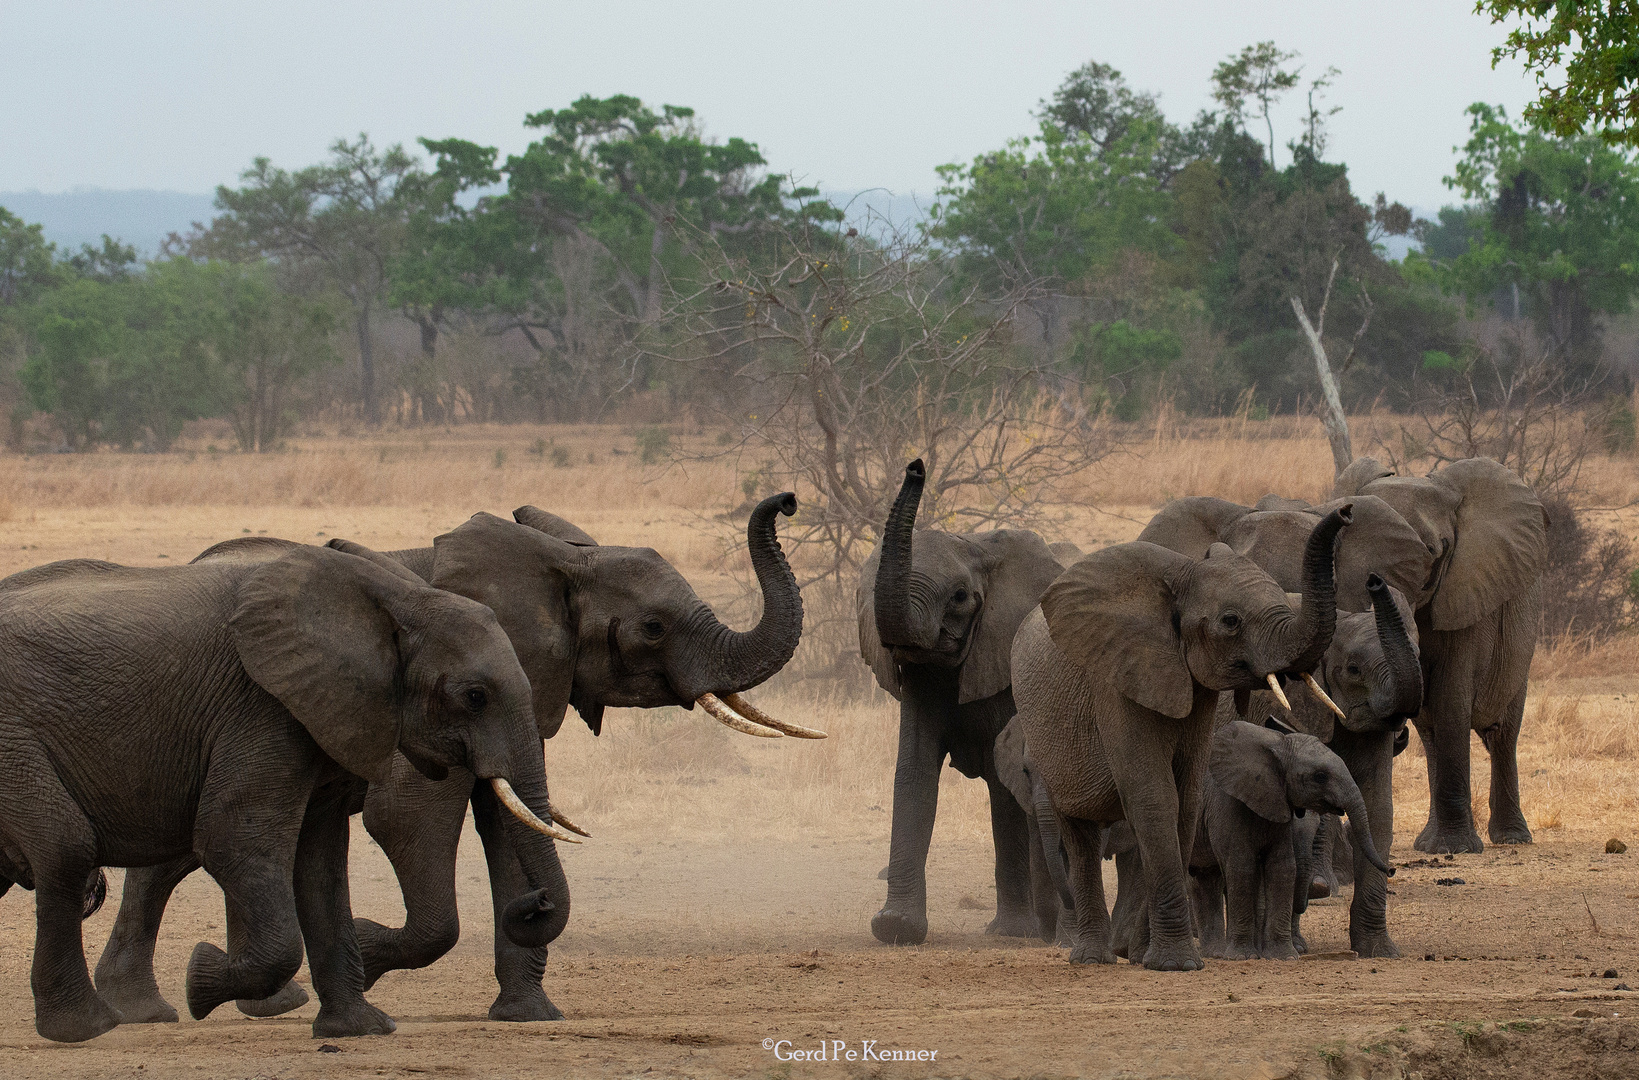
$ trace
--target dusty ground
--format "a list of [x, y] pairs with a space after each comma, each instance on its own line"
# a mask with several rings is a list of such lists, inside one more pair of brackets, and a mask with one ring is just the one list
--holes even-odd
[[[370, 996], [400, 1022], [395, 1036], [321, 1044], [310, 1039], [311, 1004], [292, 1017], [253, 1021], [225, 1008], [203, 1022], [122, 1027], [84, 1046], [51, 1045], [34, 1034], [29, 984], [33, 896], [15, 889], [0, 901], [0, 1077], [215, 1077], [860, 1076], [1639, 1076], [1638, 1004], [1639, 910], [1639, 852], [1605, 854], [1607, 837], [1638, 841], [1639, 672], [1610, 661], [1535, 684], [1521, 752], [1526, 808], [1540, 843], [1403, 868], [1395, 880], [1389, 922], [1406, 958], [1363, 962], [1347, 956], [1346, 897], [1316, 902], [1304, 925], [1317, 955], [1295, 963], [1213, 961], [1199, 974], [1068, 966], [1063, 951], [981, 933], [995, 903], [983, 788], [948, 771], [930, 866], [930, 944], [891, 950], [869, 938], [868, 920], [883, 898], [895, 713], [885, 696], [840, 695], [821, 680], [776, 679], [756, 699], [833, 733], [826, 743], [743, 739], [678, 711], [612, 712], [598, 741], [572, 716], [547, 751], [556, 797], [596, 838], [564, 853], [576, 904], [569, 928], [551, 952], [546, 987], [569, 1021], [525, 1026], [489, 1024], [491, 931], [480, 846], [469, 837], [459, 869], [464, 937], [454, 953], [427, 970], [389, 974]], [[503, 513], [526, 500], [567, 514], [606, 542], [650, 542], [678, 564], [715, 604], [733, 595], [744, 568], [718, 559], [719, 541], [699, 515], [739, 501], [737, 476], [695, 476], [656, 490], [625, 460], [622, 471], [519, 469], [527, 443], [502, 468], [481, 443], [427, 484], [387, 454], [346, 452], [350, 471], [302, 461], [265, 493], [208, 475], [216, 460], [174, 467], [125, 458], [83, 465], [1, 458], [0, 574], [71, 555], [157, 566], [185, 560], [211, 542], [250, 531], [317, 541], [339, 533], [383, 549], [421, 543], [480, 508]], [[184, 961], [196, 940], [222, 941], [220, 892], [199, 874], [180, 888], [164, 926], [157, 961], [162, 991], [180, 1004]], [[388, 922], [403, 917], [390, 869], [360, 828], [353, 863], [355, 911]], [[1410, 841], [1426, 810], [1426, 776], [1415, 746], [1397, 762], [1397, 862], [1413, 862]], [[1065, 527], [1084, 546], [1131, 538], [1148, 508], [1114, 503]], [[877, 1050], [938, 1051], [932, 1063], [848, 1061], [869, 1040]], [[120, 875], [108, 906], [85, 926], [92, 965], [112, 922]], [[842, 1047], [842, 1061], [780, 1061], [777, 1051]], [[378, 465], [398, 488], [379, 498], [368, 483]], [[1485, 789], [1485, 756], [1477, 752], [1475, 789]]]

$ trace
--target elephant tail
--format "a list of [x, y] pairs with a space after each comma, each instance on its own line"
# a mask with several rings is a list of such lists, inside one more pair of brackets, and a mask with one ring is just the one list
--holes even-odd
[[1074, 911], [1074, 899], [1069, 884], [1066, 857], [1062, 843], [1057, 816], [1045, 786], [1039, 777], [1030, 775], [1033, 804], [1032, 809], [1037, 823], [1044, 862], [1053, 885], [1066, 909]]

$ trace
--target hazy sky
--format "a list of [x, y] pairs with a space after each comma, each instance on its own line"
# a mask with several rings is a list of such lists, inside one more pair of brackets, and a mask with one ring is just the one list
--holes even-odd
[[[1356, 187], [1430, 209], [1452, 198], [1441, 183], [1467, 130], [1462, 108], [1477, 99], [1504, 103], [1514, 115], [1533, 90], [1516, 66], [1491, 70], [1488, 49], [1504, 35], [1462, 0], [1023, 3], [919, 2], [727, 3], [362, 2], [199, 3], [0, 0], [0, 189], [153, 188], [206, 192], [234, 178], [259, 153], [289, 167], [313, 162], [335, 136], [366, 130], [380, 143], [457, 135], [516, 151], [530, 140], [521, 117], [589, 93], [695, 106], [711, 135], [738, 135], [759, 143], [772, 166], [830, 188], [932, 192], [935, 165], [972, 157], [1034, 127], [1030, 112], [1071, 69], [1092, 58], [1116, 65], [1136, 88], [1158, 91], [1171, 118], [1184, 121], [1208, 103], [1208, 74], [1226, 54], [1265, 38], [1301, 52], [1310, 74], [1338, 66], [1330, 158], [1347, 161]], [[1295, 138], [1301, 102], [1295, 93], [1276, 123], [1277, 142]]]

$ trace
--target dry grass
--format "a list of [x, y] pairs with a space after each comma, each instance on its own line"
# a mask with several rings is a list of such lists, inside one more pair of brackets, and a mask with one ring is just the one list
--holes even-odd
[[[718, 516], [743, 501], [742, 480], [761, 462], [750, 456], [677, 465], [640, 463], [634, 428], [609, 426], [465, 427], [448, 432], [399, 431], [352, 439], [296, 439], [284, 452], [258, 456], [211, 451], [232, 444], [225, 434], [202, 429], [169, 455], [0, 456], [0, 575], [58, 558], [86, 556], [144, 565], [174, 564], [227, 537], [257, 532], [306, 539], [343, 535], [381, 549], [419, 545], [480, 509], [502, 514], [531, 502], [572, 518], [604, 543], [651, 545], [676, 564], [725, 618], [744, 626], [754, 615], [749, 569], [736, 547], [743, 525]], [[589, 827], [755, 835], [809, 831], [881, 840], [888, 830], [898, 706], [877, 688], [855, 653], [850, 585], [808, 595], [809, 626], [795, 663], [752, 697], [767, 708], [831, 732], [829, 741], [761, 740], [731, 734], [697, 712], [611, 710], [598, 740], [572, 714], [547, 752], [555, 790], [566, 811]], [[1631, 765], [1639, 751], [1639, 636], [1594, 645], [1572, 638], [1538, 650], [1520, 755], [1524, 802], [1532, 827], [1566, 837], [1632, 836], [1637, 816]], [[1318, 423], [1306, 418], [1178, 422], [1166, 419], [1133, 428], [1127, 452], [1078, 478], [1071, 493], [1083, 504], [1069, 509], [1049, 539], [1071, 539], [1088, 549], [1135, 537], [1154, 507], [1177, 495], [1212, 494], [1248, 503], [1271, 491], [1317, 499], [1327, 490], [1330, 457]], [[938, 834], [985, 843], [990, 831], [984, 787], [946, 770]], [[1397, 823], [1404, 846], [1427, 817], [1426, 763], [1414, 741], [1395, 769]], [[1631, 458], [1591, 460], [1585, 473], [1589, 504], [1618, 507], [1639, 498], [1639, 472]], [[1591, 514], [1592, 521], [1639, 539], [1639, 508]], [[1489, 765], [1476, 737], [1473, 774], [1482, 835]], [[687, 450], [716, 450], [714, 432], [674, 432]]]

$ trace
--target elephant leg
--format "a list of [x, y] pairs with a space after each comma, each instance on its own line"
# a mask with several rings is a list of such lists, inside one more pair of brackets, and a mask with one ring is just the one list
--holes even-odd
[[1306, 873], [1308, 880], [1302, 883], [1308, 899], [1319, 899], [1340, 894], [1342, 883], [1333, 868], [1333, 828], [1336, 820], [1330, 815], [1324, 815], [1312, 838], [1310, 856], [1300, 864], [1300, 869]]
[[[1356, 734], [1339, 730], [1331, 745], [1344, 761], [1361, 793], [1367, 812], [1373, 844], [1383, 859], [1388, 861], [1392, 847], [1394, 820], [1392, 791], [1393, 733]], [[1349, 928], [1351, 949], [1363, 958], [1396, 958], [1402, 954], [1388, 931], [1386, 917], [1388, 878], [1364, 857], [1362, 843], [1352, 843], [1354, 887], [1350, 905]], [[1351, 821], [1350, 830], [1357, 826]]]
[[397, 1027], [392, 1019], [364, 999], [364, 970], [351, 911], [347, 867], [350, 828], [347, 785], [337, 784], [316, 794], [306, 813], [299, 838], [293, 878], [297, 916], [306, 945], [312, 982], [321, 1006], [312, 1026], [314, 1037], [340, 1037], [391, 1033]]
[[494, 940], [495, 972], [500, 992], [487, 1013], [490, 1020], [515, 1022], [562, 1020], [565, 1016], [548, 998], [542, 986], [548, 950], [546, 946], [526, 948], [511, 942], [503, 928], [503, 915], [508, 904], [531, 889], [500, 816], [503, 812], [487, 785], [479, 785], [474, 789], [472, 801], [475, 825], [484, 846], [489, 873], [495, 926]]
[[131, 868], [126, 871], [120, 906], [110, 935], [95, 970], [95, 985], [104, 998], [117, 1009], [125, 1023], [177, 1023], [179, 1014], [161, 994], [153, 970], [154, 951], [164, 911], [175, 887], [202, 864], [191, 855], [150, 867]]
[[1059, 816], [1061, 836], [1068, 856], [1069, 881], [1075, 908], [1076, 940], [1068, 960], [1073, 964], [1115, 963], [1116, 956], [1111, 946], [1109, 917], [1103, 889], [1101, 831], [1096, 823]]
[[386, 854], [398, 880], [406, 914], [403, 928], [392, 928], [363, 917], [353, 919], [364, 970], [364, 990], [369, 990], [388, 971], [426, 967], [449, 952], [459, 940], [460, 929], [455, 886], [455, 862], [473, 783], [470, 773], [453, 771], [444, 781], [433, 782], [407, 770], [396, 770], [391, 785], [372, 785], [365, 799], [363, 815], [366, 829]]
[[1296, 855], [1289, 837], [1277, 841], [1272, 847], [1264, 863], [1261, 884], [1263, 903], [1261, 943], [1260, 955], [1266, 959], [1297, 960], [1299, 953], [1292, 940], [1293, 906], [1291, 902], [1296, 887], [1297, 865]]
[[993, 842], [995, 853], [995, 879], [997, 895], [997, 915], [986, 928], [986, 934], [1019, 937], [1033, 937], [1045, 932], [1031, 906], [1030, 883], [1031, 845], [1027, 813], [995, 774], [985, 776], [989, 791]]
[[1470, 654], [1478, 643], [1459, 637], [1463, 632], [1445, 634], [1430, 631], [1427, 651], [1434, 658], [1424, 682], [1428, 689], [1423, 710], [1415, 722], [1426, 752], [1430, 787], [1430, 817], [1413, 846], [1418, 850], [1433, 853], [1477, 853], [1484, 850], [1473, 820], [1470, 768], [1472, 719], [1475, 697], [1473, 662]]
[[1259, 957], [1258, 890], [1259, 869], [1255, 853], [1236, 850], [1218, 853], [1226, 890], [1226, 940], [1222, 954], [1224, 958], [1234, 960], [1253, 959]]
[[875, 939], [888, 944], [916, 945], [926, 940], [928, 927], [926, 913], [926, 861], [936, 816], [940, 775], [946, 751], [931, 701], [917, 699], [921, 689], [906, 668], [905, 699], [902, 703], [893, 800], [887, 901], [870, 922]]
[[1114, 858], [1117, 874], [1117, 893], [1111, 916], [1113, 952], [1117, 955], [1136, 963], [1141, 961], [1148, 947], [1149, 938], [1148, 895], [1141, 854], [1135, 844], [1129, 849], [1117, 853]]
[[270, 997], [294, 977], [303, 959], [303, 937], [296, 914], [296, 898], [291, 883], [291, 850], [234, 850], [231, 844], [202, 851], [202, 864], [223, 889], [227, 920], [227, 952], [207, 942], [197, 943], [187, 966], [185, 992], [191, 1017], [202, 1019], [224, 1002], [240, 999], [255, 1000]]
[[1194, 869], [1191, 876], [1191, 888], [1193, 907], [1202, 953], [1206, 956], [1221, 957], [1226, 944], [1226, 930], [1224, 904], [1224, 883], [1221, 870], [1216, 865]]
[[1036, 918], [1040, 939], [1050, 944], [1056, 941], [1058, 930], [1058, 914], [1060, 903], [1040, 847], [1040, 831], [1033, 814], [1027, 818], [1027, 833], [1030, 846], [1029, 857], [1031, 905]]
[[1128, 806], [1142, 859], [1148, 903], [1149, 943], [1143, 955], [1144, 966], [1153, 970], [1198, 970], [1204, 966], [1193, 938], [1186, 874], [1181, 855], [1183, 841], [1180, 836], [1176, 792], [1168, 785], [1164, 791], [1129, 800], [1123, 795], [1123, 806]]
[[1508, 703], [1503, 720], [1480, 733], [1491, 762], [1488, 835], [1493, 844], [1528, 844], [1534, 841], [1520, 804], [1517, 744], [1523, 718], [1526, 692], [1522, 690]]

